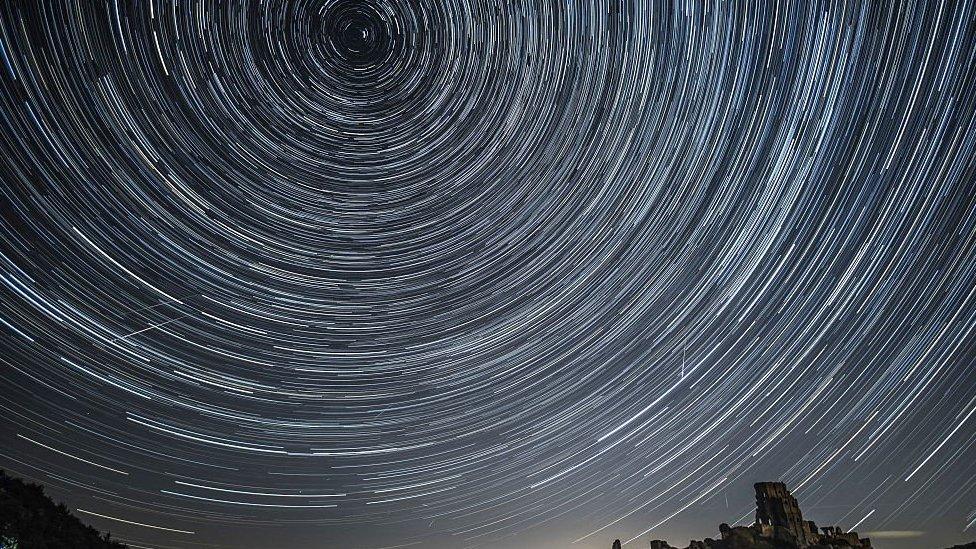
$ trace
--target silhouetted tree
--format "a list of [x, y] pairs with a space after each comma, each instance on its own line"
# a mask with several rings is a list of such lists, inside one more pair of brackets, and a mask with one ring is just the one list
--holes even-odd
[[63, 503], [57, 505], [45, 495], [42, 487], [10, 476], [0, 469], [0, 549], [55, 549], [66, 548], [89, 549], [125, 549], [127, 545], [111, 540], [111, 535], [107, 533], [103, 536], [95, 529], [82, 523], [79, 519], [71, 514]]

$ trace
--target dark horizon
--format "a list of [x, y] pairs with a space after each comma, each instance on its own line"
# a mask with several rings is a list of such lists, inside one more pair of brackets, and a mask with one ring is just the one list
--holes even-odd
[[[0, 471], [0, 544], [5, 540], [18, 540], [18, 533], [26, 531], [28, 535], [35, 536], [34, 541], [50, 536], [47, 542], [63, 542], [65, 535], [81, 537], [79, 532], [66, 528], [65, 522], [78, 521], [78, 524], [87, 524], [93, 521], [119, 525], [119, 520], [101, 515], [102, 522], [92, 518], [95, 514], [82, 509], [75, 509], [74, 513], [60, 501], [51, 500], [50, 494], [46, 494], [46, 503], [33, 496], [33, 489], [39, 489], [42, 495], [45, 487], [35, 483], [25, 485], [23, 479], [8, 476], [4, 471]], [[949, 540], [958, 538], [951, 531], [937, 529], [929, 532], [914, 530], [893, 530], [860, 532], [822, 523], [810, 524], [816, 533], [828, 526], [832, 529], [841, 528], [841, 531], [849, 532], [874, 549], [889, 549], [899, 547], [918, 547], [920, 543], [928, 547], [941, 547], [946, 543], [953, 543], [953, 548], [945, 544], [946, 549], [962, 548], [963, 541], [958, 546]], [[650, 540], [652, 549], [662, 533], [674, 529], [660, 528], [648, 532], [646, 538], [626, 540], [615, 539], [612, 543], [614, 549], [618, 549], [617, 544], [621, 547], [644, 547]], [[765, 524], [771, 524], [769, 514], [761, 516], [754, 511], [749, 520], [731, 526], [731, 530], [757, 531], [760, 520]], [[726, 538], [723, 528], [730, 529], [730, 524], [722, 523], [717, 528], [718, 532], [699, 532], [687, 539], [709, 542]], [[503, 544], [498, 547], [556, 547], [551, 543], [533, 544], [530, 540], [536, 537], [531, 532], [519, 536], [518, 544]], [[302, 547], [341, 543], [347, 546], [357, 546], [347, 541], [341, 542], [327, 536], [309, 538]], [[90, 534], [106, 539], [118, 540], [109, 530]], [[257, 544], [272, 546], [276, 541], [266, 541], [258, 539]], [[760, 485], [772, 484], [768, 481], [755, 485], [757, 502]], [[424, 543], [422, 547], [441, 547], [440, 543]], [[601, 544], [582, 543], [579, 547], [599, 547]], [[13, 516], [25, 517], [9, 523], [5, 521]], [[675, 542], [675, 549], [685, 547], [685, 542]], [[802, 518], [809, 521], [813, 518], [810, 513], [805, 513]], [[964, 547], [976, 547], [976, 541], [970, 541]], [[72, 514], [75, 518], [63, 517], [65, 512]], [[778, 518], [773, 518], [772, 524], [778, 524]], [[731, 546], [735, 549], [746, 549], [746, 547]], [[775, 531], [764, 535], [776, 536]], [[360, 536], [346, 536], [354, 540]], [[828, 508], [837, 506], [826, 505], [821, 507]], [[255, 541], [251, 540], [249, 545], [256, 545]], [[54, 532], [58, 532], [56, 540]]]
[[8, 0], [0, 12], [0, 468], [40, 483], [97, 527], [148, 549], [257, 547], [607, 548], [614, 538], [685, 540], [717, 535], [717, 525], [749, 519], [754, 481], [782, 480], [816, 521], [866, 532], [923, 531], [921, 537], [875, 541], [884, 549], [950, 545], [976, 538], [976, 8], [972, 1], [842, 4], [787, 0], [756, 4], [655, 1], [322, 0], [90, 2], [78, 0]]

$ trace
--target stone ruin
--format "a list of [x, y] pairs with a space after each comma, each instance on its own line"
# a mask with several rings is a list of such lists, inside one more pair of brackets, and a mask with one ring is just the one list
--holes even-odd
[[[838, 547], [871, 548], [870, 540], [859, 538], [856, 532], [845, 533], [840, 527], [834, 526], [822, 527], [819, 532], [815, 522], [804, 520], [797, 501], [782, 482], [764, 482], [755, 484], [757, 509], [755, 523], [752, 527], [762, 538], [781, 541], [799, 548], [829, 548]], [[724, 524], [719, 527], [725, 540], [727, 531], [730, 537], [733, 529]]]
[[[818, 528], [814, 522], [804, 520], [797, 501], [782, 482], [761, 482], [754, 485], [756, 493], [756, 517], [754, 525], [733, 527], [723, 523], [719, 528], [721, 536], [719, 540], [707, 538], [703, 541], [691, 541], [688, 549], [872, 549], [870, 539], [859, 537], [856, 532], [844, 532], [841, 528], [834, 526]], [[678, 549], [661, 540], [652, 540], [649, 549]], [[620, 549], [619, 539], [613, 543], [613, 549]]]

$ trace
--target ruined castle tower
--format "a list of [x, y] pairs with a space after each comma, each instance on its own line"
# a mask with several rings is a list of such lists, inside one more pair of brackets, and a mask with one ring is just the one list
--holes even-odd
[[763, 529], [765, 534], [770, 534], [776, 537], [781, 537], [784, 532], [788, 532], [796, 538], [796, 543], [801, 547], [813, 542], [810, 530], [812, 525], [804, 521], [797, 501], [782, 482], [761, 482], [754, 485], [756, 496], [756, 525]]
[[[772, 547], [802, 549], [835, 548], [872, 549], [870, 538], [860, 538], [856, 532], [845, 532], [838, 526], [823, 527], [821, 534], [814, 522], [804, 520], [797, 501], [782, 482], [761, 482], [754, 485], [756, 496], [756, 522], [749, 526], [730, 526], [724, 523], [719, 526], [720, 540], [707, 538], [703, 541], [692, 540], [686, 549], [715, 549]], [[663, 540], [650, 540], [650, 549], [676, 549]], [[611, 549], [622, 549], [618, 539]]]

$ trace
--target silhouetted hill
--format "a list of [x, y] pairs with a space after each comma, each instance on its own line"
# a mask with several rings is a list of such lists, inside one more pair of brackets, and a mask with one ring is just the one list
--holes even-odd
[[4, 549], [59, 549], [63, 548], [82, 549], [126, 549], [126, 545], [110, 539], [110, 534], [101, 535], [97, 530], [84, 524], [69, 512], [65, 504], [55, 504], [44, 492], [43, 487], [11, 477], [0, 469], [0, 546]]

